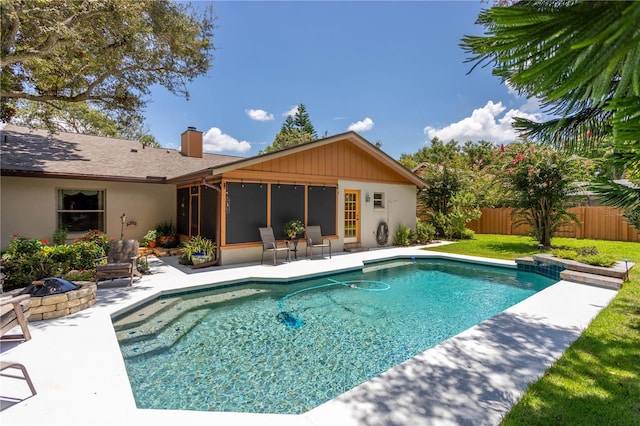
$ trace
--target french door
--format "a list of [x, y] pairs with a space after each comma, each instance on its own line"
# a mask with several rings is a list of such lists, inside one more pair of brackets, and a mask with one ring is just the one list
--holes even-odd
[[359, 214], [360, 216], [359, 207], [359, 190], [345, 190], [344, 195], [344, 243], [355, 243], [360, 241], [360, 223]]

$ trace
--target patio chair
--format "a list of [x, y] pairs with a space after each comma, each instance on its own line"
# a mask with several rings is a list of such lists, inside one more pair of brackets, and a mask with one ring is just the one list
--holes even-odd
[[290, 262], [290, 250], [289, 246], [288, 241], [285, 241], [285, 247], [278, 247], [274, 235], [272, 227], [259, 227], [260, 237], [262, 241], [263, 247], [261, 259], [261, 263], [263, 265], [264, 253], [269, 251], [273, 253], [273, 264], [276, 265], [277, 263], [277, 254], [280, 252], [285, 252], [287, 257], [287, 261]]
[[[30, 389], [32, 396], [37, 393], [28, 373], [24, 365], [16, 362], [6, 361], [0, 361], [0, 376], [8, 377], [18, 379], [25, 380]], [[22, 376], [11, 374], [5, 373], [4, 370], [9, 368], [18, 369], [22, 371]]]
[[[140, 278], [142, 276], [137, 269], [137, 265], [139, 242], [134, 239], [129, 240], [117, 240], [111, 241], [108, 256], [100, 258], [95, 260], [96, 264], [96, 283], [101, 279], [110, 279], [129, 278], [129, 286], [132, 285], [134, 277]], [[108, 263], [100, 263], [106, 259]]]
[[[324, 248], [328, 248], [329, 254], [329, 258], [331, 258], [331, 240], [327, 239], [323, 239], [320, 226], [306, 226], [305, 230], [306, 240], [307, 240], [306, 253], [307, 259], [313, 258], [313, 248], [320, 248], [322, 257], [324, 257]], [[311, 254], [311, 257], [308, 255]]]
[[[30, 332], [28, 326], [28, 318], [30, 314], [31, 298], [29, 294], [20, 295], [6, 298], [0, 300], [1, 318], [1, 327], [0, 340], [5, 341], [9, 341], [22, 340], [26, 341], [31, 339]], [[4, 335], [16, 326], [20, 326], [22, 334]]]

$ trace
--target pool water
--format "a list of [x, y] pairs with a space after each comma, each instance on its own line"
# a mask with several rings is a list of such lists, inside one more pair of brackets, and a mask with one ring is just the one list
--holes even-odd
[[[299, 414], [307, 411], [384, 372], [394, 366], [495, 315], [556, 281], [533, 273], [445, 261], [420, 260], [383, 264], [363, 270], [284, 284], [250, 283], [217, 290], [159, 299], [115, 321], [114, 325], [138, 407], [143, 408]], [[298, 321], [297, 327], [283, 320], [283, 311]]]

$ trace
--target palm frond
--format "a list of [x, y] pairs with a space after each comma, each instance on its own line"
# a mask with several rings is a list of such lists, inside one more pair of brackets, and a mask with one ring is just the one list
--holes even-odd
[[588, 152], [594, 150], [611, 137], [612, 128], [608, 123], [613, 114], [612, 112], [601, 108], [586, 108], [573, 115], [541, 122], [515, 117], [513, 126], [521, 135], [530, 140], [545, 143], [572, 153]]
[[640, 95], [640, 31], [637, 24], [640, 20], [640, 2], [608, 2], [586, 1], [561, 3], [553, 2], [521, 1], [509, 7], [494, 7], [481, 12], [478, 22], [487, 28], [484, 36], [465, 36], [460, 46], [471, 55], [467, 61], [481, 65], [492, 65], [494, 73], [522, 93], [538, 97], [547, 102], [555, 102], [559, 112], [569, 113], [580, 102], [592, 101], [594, 107], [600, 107], [606, 99]]
[[601, 179], [594, 182], [590, 185], [589, 189], [598, 194], [606, 205], [632, 210], [636, 210], [640, 209], [640, 188], [636, 186], [629, 186], [617, 183], [607, 179]]

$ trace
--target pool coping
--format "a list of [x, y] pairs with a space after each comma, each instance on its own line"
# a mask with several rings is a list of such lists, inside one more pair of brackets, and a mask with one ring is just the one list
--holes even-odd
[[[430, 349], [334, 399], [301, 415], [286, 415], [137, 409], [110, 318], [154, 298], [163, 293], [236, 280], [257, 279], [286, 279], [361, 268], [367, 262], [410, 257], [452, 259], [482, 264], [516, 268], [515, 262], [424, 251], [419, 247], [383, 249], [354, 253], [335, 253], [332, 259], [300, 260], [278, 266], [249, 264], [238, 267], [219, 267], [205, 268], [195, 273], [186, 270], [173, 259], [150, 259], [153, 274], [145, 276], [131, 287], [99, 288], [96, 305], [76, 314], [53, 320], [31, 323], [32, 340], [18, 344], [2, 344], [2, 358], [25, 363], [39, 394], [0, 411], [0, 418], [5, 425], [60, 424], [125, 424], [148, 425], [173, 421], [188, 424], [236, 424], [240, 422], [286, 425], [378, 425], [401, 424], [450, 425], [457, 424], [496, 425], [519, 398], [529, 382], [537, 380], [617, 293], [613, 290], [561, 281], [485, 321]], [[8, 387], [3, 384], [3, 391], [24, 391], [13, 384]], [[59, 403], [72, 400], [73, 408]], [[57, 364], [52, 369], [51, 352]], [[57, 365], [60, 359], [69, 361]]]

